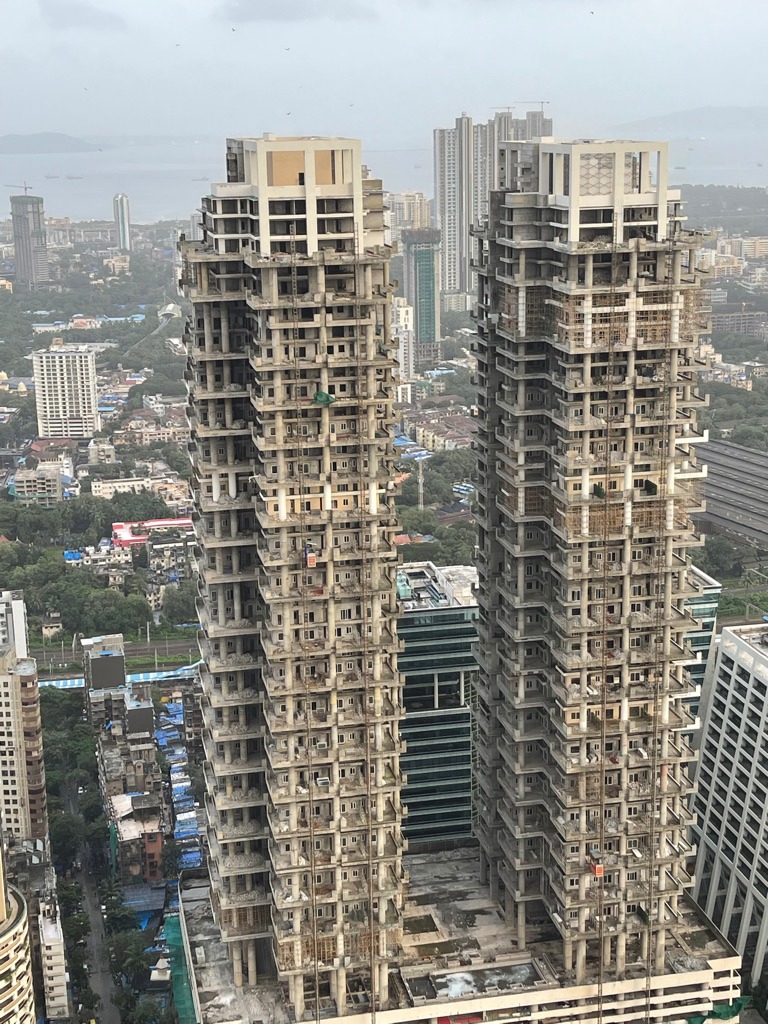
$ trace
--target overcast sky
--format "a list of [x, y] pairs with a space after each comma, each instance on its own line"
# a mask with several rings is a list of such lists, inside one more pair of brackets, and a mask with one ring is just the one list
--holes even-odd
[[449, 123], [463, 110], [482, 120], [503, 105], [524, 108], [530, 99], [548, 99], [559, 133], [599, 134], [624, 121], [698, 106], [766, 103], [768, 5], [761, 0], [429, 0], [49, 0], [1, 0], [0, 66], [3, 72], [0, 132], [60, 131], [75, 134], [258, 134], [262, 132], [359, 135], [369, 148], [414, 150], [431, 144], [431, 128]]

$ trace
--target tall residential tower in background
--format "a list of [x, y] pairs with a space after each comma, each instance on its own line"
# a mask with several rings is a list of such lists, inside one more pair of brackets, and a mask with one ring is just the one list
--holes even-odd
[[132, 247], [131, 238], [130, 209], [129, 199], [127, 195], [121, 193], [114, 196], [113, 205], [114, 219], [116, 227], [116, 238], [118, 247], [121, 251], [130, 252]]
[[417, 370], [433, 369], [440, 360], [441, 318], [440, 293], [440, 232], [434, 229], [428, 228], [417, 230], [405, 229], [402, 233], [402, 241], [404, 276], [404, 288], [406, 300], [414, 310], [415, 364]]
[[480, 244], [478, 309], [480, 570], [479, 801], [478, 834], [486, 874], [523, 946], [546, 918], [561, 938], [565, 966], [579, 985], [598, 975], [603, 984], [627, 978], [639, 962], [649, 975], [664, 975], [687, 948], [681, 931], [690, 869], [691, 717], [684, 700], [692, 695], [685, 634], [693, 625], [684, 605], [691, 592], [687, 548], [698, 543], [690, 514], [699, 507], [695, 443], [704, 439], [696, 429], [697, 338], [703, 327], [693, 255], [702, 239], [684, 230], [679, 192], [668, 189], [665, 143], [547, 142], [503, 146], [499, 167], [501, 191], [492, 196], [489, 226]]
[[33, 289], [50, 281], [45, 222], [44, 203], [43, 198], [26, 194], [10, 197], [15, 258], [15, 279], [17, 283]]
[[552, 135], [552, 120], [539, 111], [529, 111], [523, 118], [516, 118], [511, 111], [499, 111], [492, 120], [477, 125], [465, 113], [456, 119], [454, 127], [434, 130], [434, 195], [435, 225], [442, 233], [441, 284], [444, 310], [468, 310], [474, 300], [475, 276], [470, 265], [473, 249], [470, 231], [473, 224], [481, 224], [487, 220], [490, 191], [499, 187], [498, 153], [502, 142]]
[[390, 289], [381, 182], [364, 177], [358, 140], [276, 137], [229, 139], [227, 150], [228, 180], [203, 201], [203, 241], [183, 243], [185, 293], [194, 304], [188, 372], [200, 559], [200, 583], [211, 892], [214, 915], [231, 955], [236, 985], [255, 986], [261, 974], [276, 969], [297, 1019], [333, 1004], [339, 1014], [355, 1011], [365, 991], [382, 1008], [388, 1004], [389, 965], [401, 940], [403, 891], [399, 720], [403, 701], [397, 668], [393, 416], [395, 364], [390, 336]]

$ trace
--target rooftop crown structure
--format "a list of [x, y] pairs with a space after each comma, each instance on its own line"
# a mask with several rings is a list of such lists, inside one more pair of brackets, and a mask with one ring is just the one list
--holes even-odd
[[228, 180], [203, 201], [203, 241], [183, 243], [185, 290], [195, 309], [188, 345], [188, 371], [199, 542], [206, 768], [214, 916], [230, 949], [236, 985], [251, 986], [276, 967], [296, 1017], [334, 1003], [339, 1014], [387, 1003], [388, 965], [400, 939], [403, 890], [399, 716], [402, 702], [397, 665], [392, 431], [394, 391], [389, 319], [389, 284], [381, 183], [365, 177], [357, 140], [265, 137], [228, 140]]
[[683, 228], [679, 193], [667, 187], [667, 148], [660, 143], [542, 141], [504, 145], [500, 165], [503, 191], [493, 194], [489, 229], [480, 244], [478, 353], [481, 400], [479, 459], [480, 551], [479, 821], [477, 827], [486, 874], [524, 948], [537, 921], [548, 920], [561, 938], [566, 976], [582, 984], [596, 969], [603, 984], [643, 968], [648, 976], [664, 973], [679, 936], [688, 874], [689, 764], [696, 758], [684, 731], [692, 724], [683, 700], [690, 692], [685, 635], [690, 626], [687, 548], [698, 543], [690, 517], [697, 503], [695, 443], [704, 440], [695, 425], [697, 364], [692, 353], [701, 329], [693, 251], [701, 240]]

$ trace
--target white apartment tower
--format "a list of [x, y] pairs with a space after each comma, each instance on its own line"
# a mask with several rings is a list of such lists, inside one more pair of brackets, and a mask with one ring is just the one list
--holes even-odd
[[499, 191], [492, 196], [489, 226], [479, 242], [478, 276], [479, 471], [480, 665], [477, 712], [479, 797], [477, 829], [485, 875], [524, 947], [546, 918], [562, 941], [565, 968], [579, 984], [597, 971], [605, 989], [639, 971], [663, 979], [686, 947], [679, 921], [689, 896], [691, 762], [688, 661], [688, 548], [699, 543], [690, 514], [699, 507], [695, 446], [698, 366], [694, 354], [702, 324], [693, 254], [701, 239], [684, 229], [679, 193], [667, 187], [667, 146], [661, 143], [543, 141], [502, 146]]
[[199, 545], [206, 768], [213, 911], [229, 950], [237, 986], [255, 986], [263, 974], [278, 972], [297, 1020], [331, 1006], [340, 1014], [388, 1005], [388, 967], [400, 940], [404, 886], [399, 722], [403, 705], [396, 653], [396, 564], [392, 442], [395, 362], [390, 334], [389, 250], [385, 245], [382, 183], [364, 177], [358, 140], [264, 137], [227, 141], [228, 180], [203, 201], [203, 241], [182, 243], [186, 295], [195, 305], [187, 352]]
[[60, 345], [49, 350], [35, 352], [32, 357], [38, 429], [38, 437], [91, 438], [100, 428], [96, 375], [96, 364], [93, 350], [72, 346]]
[[503, 142], [551, 135], [553, 121], [537, 111], [530, 111], [522, 118], [516, 118], [511, 111], [499, 111], [492, 120], [476, 124], [466, 113], [457, 118], [453, 128], [434, 130], [434, 172], [435, 226], [442, 231], [441, 282], [444, 309], [469, 309], [475, 288], [475, 275], [471, 267], [473, 248], [470, 228], [487, 220], [491, 191], [499, 187], [498, 153]]
[[696, 899], [722, 932], [741, 953], [753, 987], [759, 985], [768, 965], [768, 770], [768, 626], [764, 624], [723, 628], [716, 654], [708, 666], [701, 704], [703, 720], [695, 802], [698, 855], [696, 865]]
[[389, 222], [391, 241], [394, 245], [399, 242], [404, 229], [428, 229], [431, 225], [430, 202], [422, 192], [409, 191], [401, 193], [388, 193], [385, 198], [386, 206], [389, 212]]
[[116, 230], [116, 240], [119, 249], [124, 252], [130, 252], [132, 248], [131, 235], [130, 210], [129, 196], [121, 193], [115, 195], [113, 201], [113, 211]]

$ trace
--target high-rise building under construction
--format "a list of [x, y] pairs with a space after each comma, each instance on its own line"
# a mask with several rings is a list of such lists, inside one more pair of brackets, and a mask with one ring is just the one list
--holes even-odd
[[479, 374], [481, 390], [479, 449], [480, 560], [479, 821], [483, 868], [523, 947], [544, 915], [561, 938], [565, 968], [580, 985], [597, 970], [601, 985], [630, 976], [636, 965], [644, 965], [648, 977], [664, 974], [680, 934], [692, 850], [688, 839], [691, 749], [686, 632], [692, 626], [684, 605], [689, 593], [687, 548], [698, 543], [690, 515], [697, 508], [695, 443], [704, 439], [695, 426], [698, 333], [703, 329], [693, 255], [701, 237], [684, 229], [679, 193], [667, 187], [667, 149], [663, 143], [543, 142], [505, 145], [500, 165], [502, 191], [494, 194], [479, 261]]
[[357, 140], [265, 137], [228, 140], [228, 180], [203, 201], [203, 240], [182, 244], [186, 293], [195, 306], [187, 350], [194, 475], [198, 519], [207, 792], [212, 898], [215, 918], [229, 947], [236, 985], [252, 986], [276, 966], [297, 1019], [326, 1005], [344, 1014], [362, 986], [381, 1007], [387, 1004], [388, 968], [401, 937], [403, 888], [399, 719], [402, 701], [396, 662], [396, 565], [392, 436], [394, 389], [389, 320], [390, 289], [381, 182], [366, 177]]

